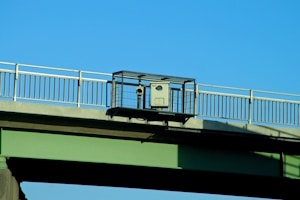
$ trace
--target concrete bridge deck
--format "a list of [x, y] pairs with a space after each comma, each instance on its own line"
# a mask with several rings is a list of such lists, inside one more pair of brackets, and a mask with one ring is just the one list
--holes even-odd
[[[0, 111], [1, 117], [0, 126], [3, 128], [16, 128], [43, 131], [63, 132], [73, 134], [86, 134], [96, 136], [128, 138], [144, 141], [159, 141], [169, 143], [198, 143], [206, 137], [210, 137], [217, 136], [216, 140], [208, 145], [218, 145], [236, 148], [245, 148], [253, 146], [255, 151], [263, 151], [275, 153], [284, 152], [290, 154], [298, 154], [300, 151], [296, 145], [294, 149], [292, 144], [300, 142], [300, 129], [292, 127], [291, 128], [275, 126], [265, 126], [228, 122], [224, 122], [191, 118], [184, 124], [177, 122], [169, 122], [168, 124], [158, 121], [149, 121], [141, 119], [114, 116], [113, 118], [106, 114], [106, 110], [100, 110], [48, 105], [17, 102], [8, 102], [2, 101], [0, 105]], [[238, 138], [243, 143], [238, 143], [232, 146], [232, 142]], [[224, 136], [229, 137], [226, 141], [217, 142]], [[256, 143], [250, 141], [256, 139], [262, 142]], [[285, 147], [283, 142], [289, 142], [289, 146]], [[201, 137], [201, 140], [194, 140], [194, 137]], [[264, 140], [268, 140], [268, 145], [264, 145]], [[166, 132], [172, 134], [167, 136]]]
[[[171, 122], [147, 121], [139, 119], [113, 116], [108, 116], [105, 110], [100, 110], [16, 102], [8, 102], [2, 101], [0, 105], [1, 149], [1, 156], [5, 158], [9, 169], [19, 182], [26, 181], [51, 182], [143, 188], [224, 194], [276, 198], [294, 198], [298, 193], [300, 173], [299, 174], [300, 156], [299, 139], [300, 133], [299, 129], [263, 126], [202, 120], [191, 118], [184, 124], [177, 122]], [[230, 183], [231, 187], [225, 187]]]

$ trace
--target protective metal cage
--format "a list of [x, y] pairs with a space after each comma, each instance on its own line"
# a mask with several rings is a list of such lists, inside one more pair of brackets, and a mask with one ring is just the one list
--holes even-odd
[[196, 83], [194, 78], [188, 78], [171, 76], [156, 74], [145, 73], [129, 71], [119, 71], [114, 73], [113, 72], [111, 84], [111, 107], [107, 113], [112, 116], [119, 115], [132, 118], [143, 118], [146, 120], [179, 121], [185, 122], [187, 119], [196, 114]]

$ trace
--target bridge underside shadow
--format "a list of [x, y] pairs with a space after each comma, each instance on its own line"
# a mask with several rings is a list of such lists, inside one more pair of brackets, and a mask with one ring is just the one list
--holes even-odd
[[[263, 135], [247, 129], [217, 122], [209, 122], [191, 119], [184, 125], [166, 125], [162, 123], [150, 123], [133, 119], [109, 117], [104, 112], [86, 109], [52, 107], [14, 103], [5, 109], [4, 104], [0, 105], [4, 108], [0, 113], [0, 151], [1, 155], [6, 158], [7, 165], [20, 184], [25, 181], [123, 187], [219, 194], [282, 199], [299, 199], [300, 178], [299, 167], [299, 130], [294, 138], [275, 137], [267, 134]], [[294, 178], [285, 176], [290, 171]], [[257, 153], [269, 153], [268, 157]]]
[[36, 182], [58, 183], [86, 185], [107, 186], [132, 188], [155, 189], [160, 190], [192, 192], [231, 195], [255, 197], [275, 198], [282, 199], [293, 199], [299, 195], [299, 189], [300, 185], [298, 180], [292, 180], [282, 177], [261, 176], [202, 171], [187, 170], [169, 169], [148, 167], [121, 165], [80, 162], [66, 161], [58, 161], [38, 159], [10, 158], [7, 162], [10, 169], [20, 183], [25, 181]]

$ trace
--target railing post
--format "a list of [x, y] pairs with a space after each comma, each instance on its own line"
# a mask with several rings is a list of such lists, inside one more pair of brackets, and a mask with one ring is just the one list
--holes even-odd
[[198, 84], [194, 83], [194, 108], [193, 115], [194, 113], [194, 118], [196, 118], [197, 103], [195, 102], [197, 102], [198, 94]]
[[80, 102], [81, 98], [80, 100], [81, 92], [80, 94], [81, 89], [82, 77], [82, 71], [79, 71], [78, 87], [78, 94], [77, 92], [78, 97], [77, 105], [78, 109], [80, 106]]
[[18, 74], [19, 68], [18, 70], [19, 66], [17, 63], [15, 66], [15, 72], [14, 87], [14, 92], [13, 101], [16, 101], [17, 93], [17, 86]]
[[182, 84], [182, 107], [181, 110], [182, 108], [182, 113], [185, 113], [185, 84], [186, 83]]
[[253, 91], [251, 88], [250, 90], [249, 102], [248, 109], [248, 124], [251, 124], [252, 120], [252, 107], [253, 95]]
[[116, 93], [116, 89], [115, 86], [116, 88], [115, 78], [113, 77], [112, 81], [112, 85], [111, 88], [112, 86], [111, 91], [111, 108], [114, 108], [116, 105], [116, 96], [115, 91]]

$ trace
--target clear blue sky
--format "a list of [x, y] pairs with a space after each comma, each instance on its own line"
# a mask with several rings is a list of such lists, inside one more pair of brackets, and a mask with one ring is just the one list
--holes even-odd
[[[12, 62], [69, 68], [111, 73], [122, 69], [196, 78], [198, 83], [202, 83], [300, 94], [299, 80], [300, 60], [300, 1], [296, 0], [285, 1], [279, 0], [197, 0], [193, 1], [161, 0], [142, 1], [132, 0], [93, 1], [89, 0], [81, 1], [65, 1], [1, 0], [0, 5], [0, 61]], [[112, 200], [131, 199], [186, 199], [190, 200], [207, 199], [217, 199], [215, 195], [203, 197], [199, 194], [177, 194], [165, 192], [150, 192], [123, 189], [116, 192], [110, 188], [67, 186], [32, 185], [28, 183], [23, 185], [25, 191], [30, 200], [47, 199], [86, 199], [87, 194], [91, 199], [108, 199]], [[222, 196], [218, 199], [235, 199]]]

